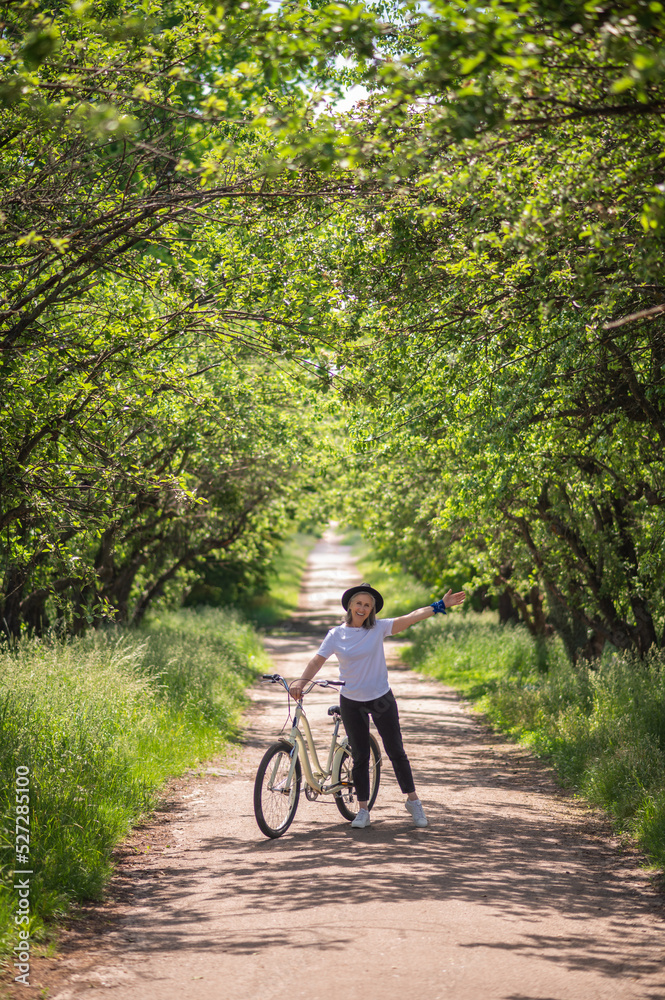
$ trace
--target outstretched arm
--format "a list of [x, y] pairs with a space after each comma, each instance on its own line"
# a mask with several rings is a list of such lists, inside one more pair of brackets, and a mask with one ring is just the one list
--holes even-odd
[[[391, 634], [393, 635], [404, 630], [420, 621], [433, 616], [436, 612], [433, 605], [417, 609], [409, 614], [394, 619]], [[465, 592], [459, 592], [455, 594], [449, 589], [442, 600], [446, 609], [462, 604], [465, 598]]]

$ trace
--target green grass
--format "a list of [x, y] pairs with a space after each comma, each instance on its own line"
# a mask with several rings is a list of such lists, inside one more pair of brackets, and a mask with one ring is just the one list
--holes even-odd
[[100, 897], [111, 873], [111, 851], [132, 826], [156, 805], [163, 782], [219, 752], [236, 732], [245, 689], [267, 664], [258, 636], [233, 612], [205, 609], [164, 614], [140, 631], [121, 630], [95, 633], [69, 642], [28, 641], [0, 657], [0, 758], [2, 770], [3, 859], [4, 887], [0, 905], [0, 940], [5, 949], [16, 944], [13, 917], [17, 900], [9, 889], [14, 862], [14, 780], [18, 766], [30, 768], [30, 866], [35, 873], [30, 882], [31, 932], [37, 939], [43, 937], [45, 925], [65, 914], [72, 903]]
[[665, 654], [654, 654], [645, 662], [613, 652], [594, 669], [572, 667], [559, 643], [538, 644], [523, 627], [500, 626], [493, 615], [484, 614], [427, 621], [412, 631], [413, 644], [402, 655], [416, 669], [457, 688], [480, 709], [491, 724], [553, 763], [561, 779], [589, 801], [605, 809], [614, 820], [618, 830], [631, 834], [657, 867], [665, 868]]
[[[389, 618], [405, 614], [418, 608], [432, 603], [434, 597], [426, 587], [410, 575], [377, 559], [372, 553], [371, 545], [365, 542], [357, 532], [347, 532], [344, 537], [345, 543], [350, 545], [358, 566], [358, 570], [364, 581], [369, 583], [383, 595], [385, 603], [380, 616]], [[436, 597], [443, 596], [437, 593]]]
[[455, 611], [444, 616], [437, 616], [420, 624], [409, 632], [411, 646], [403, 652], [403, 657], [419, 669], [455, 687], [468, 699], [477, 700], [490, 692], [497, 690], [501, 683], [514, 678], [530, 677], [533, 671], [540, 672], [555, 656], [555, 647], [539, 647], [525, 629], [500, 626], [495, 612], [465, 614]]
[[319, 539], [315, 535], [297, 533], [285, 542], [284, 547], [275, 559], [269, 581], [269, 592], [241, 605], [243, 613], [256, 626], [263, 629], [269, 629], [289, 618], [297, 608], [301, 584], [309, 553]]

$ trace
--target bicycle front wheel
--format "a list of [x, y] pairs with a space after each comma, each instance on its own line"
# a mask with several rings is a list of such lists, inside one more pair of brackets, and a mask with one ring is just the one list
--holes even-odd
[[[353, 820], [359, 811], [358, 801], [352, 775], [353, 759], [350, 747], [346, 745], [341, 753], [337, 754], [334, 762], [332, 778], [333, 784], [341, 783], [342, 789], [335, 793], [334, 800], [340, 813], [348, 820]], [[378, 793], [381, 769], [381, 755], [379, 745], [374, 735], [370, 732], [370, 764], [369, 768], [370, 786], [370, 796], [368, 804], [370, 810], [374, 804]]]
[[278, 838], [284, 834], [294, 819], [299, 800], [302, 772], [299, 760], [297, 760], [289, 789], [286, 785], [294, 749], [290, 744], [279, 742], [269, 747], [260, 763], [255, 780], [254, 793], [254, 811], [259, 828], [269, 838]]

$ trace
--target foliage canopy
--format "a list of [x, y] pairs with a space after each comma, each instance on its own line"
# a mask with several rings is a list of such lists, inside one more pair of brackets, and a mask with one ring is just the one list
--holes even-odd
[[[10, 632], [44, 620], [44, 601], [75, 592], [80, 607], [109, 607], [125, 618], [231, 536], [243, 550], [264, 546], [294, 518], [316, 475], [295, 462], [329, 419], [317, 389], [345, 405], [353, 451], [340, 484], [344, 514], [363, 517], [385, 556], [404, 564], [434, 590], [454, 576], [502, 592], [534, 632], [559, 631], [572, 656], [597, 654], [606, 642], [642, 652], [665, 641], [663, 299], [665, 10], [659, 1], [554, 4], [541, 0], [412, 3], [208, 4], [195, 0], [63, 3], [3, 4], [3, 250], [3, 546], [6, 540], [5, 618]], [[343, 115], [333, 102], [351, 83], [363, 85], [368, 96]], [[114, 577], [138, 562], [125, 591]]]

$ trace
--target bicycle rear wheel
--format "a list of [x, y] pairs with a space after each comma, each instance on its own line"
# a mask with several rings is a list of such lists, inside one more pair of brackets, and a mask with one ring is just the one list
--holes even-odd
[[294, 749], [290, 744], [279, 742], [270, 746], [264, 755], [257, 771], [254, 789], [254, 811], [259, 828], [269, 838], [278, 838], [284, 834], [293, 821], [299, 801], [302, 772], [299, 760], [297, 761], [289, 790], [284, 787], [288, 774]]
[[[346, 746], [341, 754], [336, 755], [332, 776], [333, 784], [342, 783], [342, 791], [335, 793], [334, 799], [339, 812], [348, 820], [353, 820], [359, 811], [358, 801], [352, 775], [353, 759], [350, 747]], [[374, 804], [378, 793], [381, 769], [381, 755], [379, 745], [374, 735], [370, 732], [370, 796], [368, 804], [370, 810]]]

